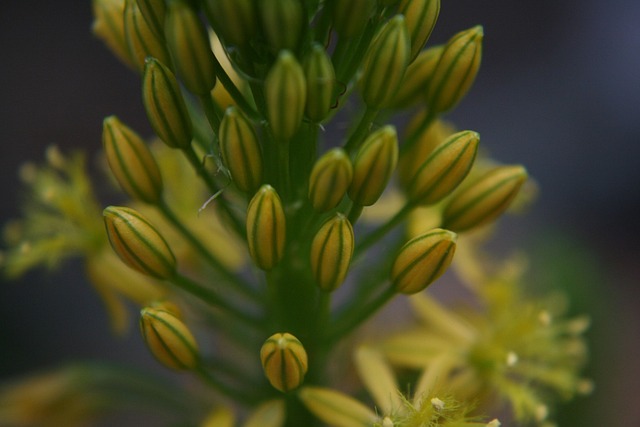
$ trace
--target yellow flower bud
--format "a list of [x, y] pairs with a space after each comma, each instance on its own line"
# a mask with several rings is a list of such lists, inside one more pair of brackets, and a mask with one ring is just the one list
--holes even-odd
[[253, 192], [261, 184], [263, 171], [262, 156], [256, 132], [251, 124], [236, 107], [229, 107], [226, 112], [221, 122], [219, 133], [220, 149], [223, 161], [229, 170], [237, 187], [244, 192]]
[[159, 168], [151, 152], [143, 140], [132, 130], [121, 122], [114, 115], [104, 119], [102, 138], [103, 146], [110, 169], [118, 182], [126, 193], [133, 198], [152, 204], [158, 203], [162, 198], [163, 184]]
[[411, 202], [422, 205], [433, 204], [439, 201], [452, 192], [463, 180], [468, 174], [475, 159], [479, 142], [479, 136], [476, 132], [468, 131], [463, 131], [452, 135], [439, 145], [417, 171], [408, 188], [408, 196]]
[[186, 148], [190, 146], [192, 138], [192, 123], [175, 76], [171, 70], [154, 58], [147, 58], [143, 81], [143, 101], [149, 121], [159, 138], [172, 148]]
[[199, 352], [196, 340], [185, 324], [170, 312], [155, 308], [148, 307], [141, 310], [140, 328], [144, 341], [151, 352], [158, 361], [167, 367], [176, 370], [190, 370], [196, 368], [199, 362]]
[[401, 84], [397, 92], [394, 96], [391, 107], [397, 109], [404, 109], [416, 105], [423, 100], [429, 84], [432, 75], [444, 49], [444, 46], [438, 45], [420, 52], [416, 59], [409, 65]]
[[443, 212], [443, 226], [457, 232], [461, 232], [487, 223], [495, 219], [505, 211], [518, 193], [527, 178], [527, 173], [524, 167], [519, 165], [512, 166], [502, 166], [494, 168], [469, 185], [453, 197], [448, 203]]
[[483, 30], [481, 26], [477, 26], [468, 30], [462, 31], [450, 39], [446, 45], [432, 77], [426, 98], [428, 107], [435, 113], [445, 112], [453, 108], [467, 92], [472, 84], [479, 69], [482, 55], [482, 48]]
[[304, 70], [306, 79], [307, 97], [305, 112], [308, 118], [315, 122], [321, 122], [328, 114], [333, 102], [336, 83], [336, 77], [332, 62], [326, 51], [322, 45], [316, 43], [312, 47], [308, 55], [304, 64]]
[[270, 270], [278, 263], [283, 256], [286, 236], [286, 222], [281, 200], [274, 188], [269, 185], [263, 185], [254, 196], [249, 204], [247, 214], [247, 237], [250, 255], [259, 268], [266, 270]]
[[303, 17], [303, 12], [302, 5], [300, 0], [271, 0], [258, 2], [260, 6], [260, 16], [264, 32], [268, 43], [274, 52], [282, 50], [296, 50], [305, 24]]
[[336, 215], [325, 222], [315, 236], [312, 242], [310, 258], [311, 260], [311, 268], [317, 284], [323, 291], [330, 292], [335, 290], [344, 282], [354, 250], [354, 235], [352, 225], [344, 215], [337, 213]]
[[125, 0], [92, 0], [94, 20], [92, 27], [92, 32], [104, 42], [107, 46], [119, 59], [132, 68], [137, 68], [134, 60], [131, 55], [125, 34], [124, 23], [124, 18]]
[[404, 15], [411, 43], [411, 48], [410, 61], [413, 61], [418, 55], [429, 38], [436, 23], [440, 9], [440, 0], [403, 0], [398, 7], [398, 13]]
[[360, 87], [364, 101], [369, 107], [380, 108], [385, 106], [392, 101], [401, 83], [409, 63], [410, 49], [409, 36], [405, 22], [405, 18], [401, 15], [397, 15], [386, 23], [371, 45], [365, 57], [363, 71], [360, 83]]
[[265, 93], [267, 108], [267, 118], [273, 134], [276, 138], [286, 140], [292, 137], [300, 125], [303, 116], [306, 100], [306, 85], [304, 72], [292, 53], [288, 51], [282, 51], [265, 79]]
[[351, 183], [353, 176], [353, 167], [348, 155], [342, 148], [335, 148], [328, 151], [318, 159], [313, 168], [310, 175], [309, 188], [309, 198], [314, 209], [320, 212], [325, 212], [336, 207], [344, 197]]
[[412, 294], [422, 291], [444, 273], [451, 263], [455, 251], [457, 238], [456, 234], [450, 231], [441, 229], [434, 229], [409, 241], [402, 247], [392, 266], [391, 279], [397, 291], [406, 294]]
[[164, 38], [164, 26], [166, 9], [165, 0], [135, 0], [140, 12], [150, 28], [162, 39]]
[[163, 38], [151, 28], [143, 16], [135, 0], [125, 0], [124, 23], [125, 34], [131, 55], [139, 72], [143, 73], [145, 65], [145, 59], [149, 56], [154, 57], [166, 64], [170, 64], [170, 57]]
[[379, 419], [375, 412], [353, 397], [329, 388], [305, 386], [297, 394], [298, 397], [306, 407], [310, 411], [322, 421], [328, 425], [353, 427], [374, 425]]
[[111, 246], [124, 263], [130, 267], [144, 274], [161, 279], [171, 278], [176, 273], [176, 258], [164, 239], [147, 219], [132, 208], [109, 206], [103, 211], [103, 215], [107, 233]]
[[352, 0], [348, 1], [340, 0], [335, 0], [331, 2], [333, 26], [341, 37], [350, 38], [359, 34], [363, 31], [375, 8], [375, 0]]
[[[177, 0], [170, 2], [166, 18], [165, 29], [166, 39], [176, 67], [177, 73], [189, 91], [198, 95], [208, 95], [215, 84], [216, 80], [213, 55], [207, 34], [197, 14], [184, 2]], [[160, 61], [167, 64], [168, 62]]]
[[217, 34], [228, 44], [243, 46], [254, 36], [258, 27], [256, 6], [252, 0], [208, 0], [204, 2], [204, 7], [208, 18]]
[[348, 191], [349, 196], [353, 201], [362, 206], [370, 206], [376, 202], [384, 190], [395, 168], [398, 158], [398, 144], [396, 131], [393, 126], [387, 125], [369, 135], [360, 149], [354, 161], [354, 176]]
[[294, 336], [288, 333], [276, 333], [267, 339], [261, 348], [260, 355], [261, 361], [265, 375], [273, 387], [284, 393], [288, 392], [297, 388], [301, 385], [308, 368], [307, 354], [301, 342]]

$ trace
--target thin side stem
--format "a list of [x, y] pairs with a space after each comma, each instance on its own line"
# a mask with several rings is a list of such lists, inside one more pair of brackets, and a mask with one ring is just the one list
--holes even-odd
[[231, 398], [235, 401], [251, 407], [255, 406], [262, 398], [261, 396], [249, 394], [247, 390], [239, 390], [223, 382], [216, 378], [208, 371], [202, 367], [198, 367], [194, 372], [198, 375], [197, 376], [210, 386], [225, 395]]
[[367, 106], [364, 113], [359, 122], [354, 132], [352, 133], [347, 142], [344, 146], [345, 151], [349, 153], [353, 153], [357, 150], [368, 134], [372, 124], [376, 117], [379, 111], [378, 109]]
[[259, 114], [248, 102], [244, 96], [235, 85], [218, 60], [214, 56], [214, 67], [216, 75], [220, 82], [239, 107], [247, 116], [256, 121], [260, 121], [262, 118]]
[[366, 250], [376, 243], [394, 228], [402, 222], [408, 214], [412, 211], [415, 206], [410, 203], [408, 203], [387, 222], [366, 236], [356, 245], [354, 253], [354, 259], [361, 255]]

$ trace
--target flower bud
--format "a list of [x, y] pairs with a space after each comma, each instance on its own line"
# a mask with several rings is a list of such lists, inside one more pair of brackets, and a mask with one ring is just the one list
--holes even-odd
[[305, 111], [308, 118], [315, 122], [320, 122], [328, 115], [333, 101], [336, 82], [336, 77], [332, 62], [330, 58], [322, 45], [316, 43], [312, 47], [310, 52], [304, 64], [304, 70], [306, 81], [306, 102]]
[[170, 64], [170, 58], [163, 38], [151, 28], [143, 16], [135, 0], [125, 0], [124, 23], [125, 34], [131, 55], [139, 72], [143, 73], [145, 65], [145, 59], [149, 56], [154, 57], [166, 64]]
[[309, 189], [309, 198], [314, 209], [319, 212], [325, 212], [336, 207], [340, 202], [346, 193], [351, 183], [353, 176], [353, 167], [348, 155], [342, 148], [335, 148], [330, 150], [320, 157], [315, 164], [310, 174]]
[[457, 238], [456, 234], [450, 231], [436, 228], [407, 242], [401, 249], [392, 266], [391, 279], [397, 291], [406, 294], [413, 294], [421, 291], [442, 275], [450, 265], [455, 251]]
[[426, 92], [432, 75], [444, 49], [444, 46], [438, 45], [420, 52], [416, 59], [409, 65], [401, 84], [393, 98], [391, 107], [397, 109], [404, 109], [415, 105], [423, 101]]
[[143, 81], [143, 101], [149, 121], [157, 135], [170, 147], [184, 149], [190, 146], [192, 138], [192, 123], [175, 76], [171, 70], [154, 58], [147, 58]]
[[429, 38], [436, 23], [440, 9], [440, 0], [402, 0], [398, 8], [398, 13], [404, 15], [411, 43], [411, 47], [410, 62], [416, 58]]
[[477, 26], [470, 29], [456, 34], [446, 45], [431, 79], [426, 99], [428, 107], [435, 113], [445, 112], [453, 108], [462, 98], [466, 94], [474, 80], [480, 66], [482, 51], [483, 30], [481, 26]]
[[135, 0], [141, 14], [147, 23], [148, 26], [158, 35], [160, 39], [164, 39], [164, 26], [166, 9], [165, 0]]
[[107, 233], [111, 246], [123, 262], [133, 269], [150, 276], [161, 279], [171, 278], [176, 273], [176, 260], [174, 255], [167, 243], [154, 227], [138, 212], [130, 208], [110, 206], [103, 211], [103, 215]]
[[125, 34], [124, 23], [124, 18], [125, 0], [92, 0], [94, 21], [92, 27], [92, 32], [106, 44], [107, 46], [119, 59], [132, 68], [137, 68], [134, 60], [131, 55]]
[[[165, 29], [166, 39], [176, 67], [177, 73], [189, 91], [198, 95], [207, 95], [215, 85], [216, 80], [213, 55], [207, 34], [197, 14], [186, 4], [182, 1], [175, 0], [170, 2], [167, 14]], [[166, 64], [168, 62], [160, 61]]]
[[323, 291], [330, 292], [335, 290], [344, 282], [354, 250], [354, 235], [352, 225], [344, 215], [338, 213], [324, 223], [313, 239], [311, 247], [311, 268], [317, 284]]
[[458, 193], [449, 201], [443, 212], [443, 227], [460, 232], [485, 224], [495, 219], [505, 211], [518, 193], [527, 178], [527, 173], [524, 167], [517, 165], [512, 166], [502, 166], [494, 168]]
[[229, 170], [237, 187], [244, 192], [253, 192], [261, 184], [263, 171], [262, 156], [256, 132], [251, 124], [236, 107], [229, 107], [226, 112], [221, 122], [219, 132], [220, 150], [224, 163]]
[[463, 131], [452, 135], [439, 145], [417, 171], [408, 188], [408, 196], [411, 202], [422, 205], [433, 204], [439, 201], [452, 192], [465, 178], [473, 165], [476, 155], [480, 136], [476, 132], [468, 131]]
[[267, 107], [268, 122], [275, 138], [287, 140], [292, 137], [298, 128], [302, 120], [306, 101], [306, 84], [303, 70], [291, 52], [283, 50], [265, 79], [265, 95]]
[[348, 395], [330, 388], [304, 386], [297, 394], [298, 397], [310, 412], [311, 412], [322, 421], [328, 425], [337, 426], [368, 426], [375, 425], [380, 419], [376, 413], [358, 400]]
[[375, 0], [353, 0], [349, 1], [339, 0], [334, 0], [331, 5], [332, 9], [332, 18], [333, 26], [339, 35], [344, 38], [350, 38], [359, 34], [363, 31], [373, 12], [375, 7]]
[[360, 149], [354, 161], [354, 176], [348, 191], [349, 196], [353, 201], [362, 206], [370, 206], [376, 202], [384, 190], [395, 168], [398, 158], [398, 146], [397, 135], [394, 127], [387, 125], [369, 135]]
[[265, 184], [256, 193], [248, 205], [247, 218], [247, 237], [250, 255], [259, 268], [270, 271], [282, 258], [284, 251], [286, 235], [286, 227], [285, 216], [281, 200], [273, 187]]
[[256, 6], [252, 0], [207, 0], [203, 2], [208, 18], [217, 34], [227, 43], [240, 46], [246, 45], [250, 39], [254, 36], [258, 27]]
[[140, 328], [144, 341], [151, 352], [158, 361], [167, 367], [176, 370], [190, 370], [196, 368], [199, 362], [199, 351], [195, 338], [184, 323], [170, 312], [160, 309], [148, 307], [141, 309]]
[[242, 427], [281, 427], [285, 425], [286, 413], [286, 409], [285, 400], [281, 399], [272, 399], [260, 403], [256, 408], [252, 410], [250, 415], [242, 425]]
[[273, 387], [284, 393], [298, 388], [302, 383], [308, 368], [307, 354], [301, 342], [294, 336], [288, 333], [276, 333], [267, 339], [261, 348], [260, 355], [261, 361], [265, 375]]
[[364, 101], [369, 107], [380, 108], [390, 103], [397, 92], [409, 63], [410, 47], [409, 35], [405, 23], [405, 18], [401, 15], [397, 15], [386, 23], [378, 35], [373, 41], [365, 58], [362, 76], [360, 82], [360, 87]]
[[159, 168], [151, 152], [143, 140], [132, 130], [121, 122], [114, 115], [104, 119], [102, 138], [103, 146], [110, 169], [123, 190], [131, 197], [152, 204], [157, 204], [162, 198], [163, 184]]
[[297, 48], [304, 25], [302, 4], [300, 0], [272, 0], [258, 2], [260, 6], [260, 16], [264, 32], [268, 43], [274, 52], [282, 50], [294, 50]]

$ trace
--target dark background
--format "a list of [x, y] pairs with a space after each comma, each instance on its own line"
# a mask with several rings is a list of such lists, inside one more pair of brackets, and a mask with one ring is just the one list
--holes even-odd
[[[527, 217], [509, 221], [505, 230], [507, 243], [547, 254], [566, 250], [587, 260], [599, 277], [590, 276], [583, 282], [590, 300], [583, 303], [579, 287], [575, 295], [578, 305], [591, 306], [601, 334], [593, 337], [597, 367], [597, 393], [578, 411], [589, 411], [587, 420], [575, 425], [635, 426], [640, 416], [638, 352], [639, 321], [636, 291], [640, 269], [639, 254], [640, 210], [640, 3], [636, 0], [495, 0], [443, 0], [441, 15], [431, 42], [442, 42], [457, 31], [481, 23], [485, 28], [485, 48], [481, 71], [469, 95], [450, 117], [461, 127], [476, 130], [482, 135], [482, 143], [499, 161], [524, 163], [541, 188], [541, 197]], [[28, 160], [42, 160], [45, 146], [55, 143], [65, 151], [80, 147], [94, 151], [99, 150], [102, 118], [113, 113], [144, 134], [150, 134], [140, 102], [138, 78], [116, 60], [90, 32], [91, 8], [90, 1], [6, 2], [0, 12], [0, 142], [1, 222], [18, 214], [18, 165]], [[31, 274], [19, 282], [0, 282], [0, 380], [12, 378], [34, 369], [52, 367], [68, 359], [106, 358], [144, 365], [154, 365], [135, 333], [124, 339], [110, 337], [103, 308], [96, 294], [83, 282], [79, 266], [71, 263], [59, 275]]]

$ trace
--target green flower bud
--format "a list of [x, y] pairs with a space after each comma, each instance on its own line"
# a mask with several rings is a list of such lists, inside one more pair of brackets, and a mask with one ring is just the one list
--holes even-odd
[[332, 105], [336, 83], [336, 77], [332, 62], [330, 58], [322, 45], [314, 44], [304, 64], [304, 71], [306, 79], [306, 96], [307, 98], [305, 111], [308, 118], [315, 122], [321, 122], [328, 114]]
[[125, 125], [116, 116], [111, 116], [104, 119], [102, 138], [103, 146], [110, 169], [123, 190], [131, 197], [152, 204], [157, 204], [162, 198], [163, 184], [159, 168], [151, 152], [145, 143], [135, 132]]
[[253, 192], [261, 184], [263, 171], [262, 156], [257, 135], [252, 125], [236, 107], [229, 107], [226, 112], [221, 122], [219, 133], [220, 149], [223, 161], [229, 170], [237, 187], [244, 192]]
[[135, 0], [125, 0], [124, 23], [125, 34], [130, 53], [135, 63], [136, 67], [141, 74], [144, 70], [145, 64], [145, 59], [149, 56], [154, 57], [164, 63], [170, 63], [170, 58], [164, 41], [161, 36], [155, 32], [149, 25], [143, 16]]
[[276, 138], [286, 140], [292, 137], [300, 125], [303, 116], [306, 100], [306, 84], [303, 70], [291, 52], [283, 50], [265, 79], [265, 93], [267, 108], [267, 117], [273, 134]]
[[[216, 81], [213, 53], [210, 46], [208, 36], [197, 14], [186, 4], [182, 1], [174, 0], [169, 5], [165, 26], [166, 39], [177, 70], [177, 74], [182, 80], [189, 91], [198, 95], [207, 95], [214, 86]], [[162, 63], [169, 63], [161, 60]]]
[[336, 207], [340, 202], [346, 193], [353, 179], [353, 167], [347, 154], [342, 148], [334, 148], [327, 152], [317, 160], [311, 172], [309, 184], [309, 198], [314, 209], [320, 212], [325, 212]]
[[139, 324], [142, 336], [147, 346], [156, 359], [166, 367], [176, 370], [191, 370], [197, 367], [199, 362], [199, 352], [196, 340], [185, 324], [177, 317], [169, 311], [150, 307], [142, 308]]
[[297, 388], [302, 384], [308, 368], [308, 363], [307, 354], [301, 342], [294, 336], [288, 333], [276, 333], [267, 339], [260, 350], [260, 355], [261, 361], [265, 375], [273, 387], [284, 393], [288, 392]]
[[205, 0], [204, 7], [210, 22], [218, 35], [227, 43], [241, 46], [247, 44], [250, 39], [254, 36], [258, 27], [256, 6], [252, 0]]
[[350, 38], [359, 34], [363, 31], [375, 8], [375, 0], [353, 0], [349, 1], [339, 0], [335, 0], [331, 2], [333, 25], [340, 37]]
[[458, 232], [465, 231], [490, 222], [502, 214], [514, 199], [527, 178], [527, 173], [524, 167], [519, 165], [496, 167], [485, 174], [458, 193], [449, 201], [443, 212], [443, 226]]
[[143, 101], [149, 121], [157, 135], [170, 147], [183, 149], [189, 147], [192, 139], [192, 123], [175, 76], [171, 70], [154, 58], [147, 58], [143, 81]]
[[440, 45], [425, 50], [419, 53], [417, 57], [408, 67], [402, 82], [392, 101], [391, 107], [397, 109], [404, 109], [415, 105], [423, 101], [426, 92], [432, 75], [444, 49], [444, 46]]
[[302, 4], [300, 0], [276, 0], [264, 1], [259, 1], [260, 9], [260, 16], [264, 32], [268, 43], [274, 52], [282, 50], [294, 50], [297, 48], [304, 25]]
[[439, 201], [449, 194], [460, 184], [470, 171], [475, 159], [479, 142], [479, 136], [476, 132], [468, 131], [462, 131], [452, 135], [439, 145], [435, 150], [421, 166], [416, 173], [408, 188], [408, 196], [411, 202], [422, 205], [433, 204]]
[[482, 48], [483, 30], [480, 25], [470, 29], [456, 34], [446, 45], [434, 72], [430, 83], [426, 99], [428, 107], [435, 113], [445, 112], [453, 108], [467, 92], [472, 84], [479, 69], [482, 55]]
[[247, 218], [247, 237], [250, 255], [259, 268], [270, 271], [281, 259], [284, 253], [286, 234], [286, 227], [285, 216], [281, 200], [274, 188], [269, 185], [263, 185], [254, 196], [248, 205]]
[[398, 13], [404, 15], [411, 42], [411, 48], [410, 61], [413, 61], [418, 55], [429, 38], [436, 23], [440, 9], [440, 0], [402, 0], [398, 8]]
[[125, 0], [92, 0], [94, 21], [92, 27], [92, 32], [105, 43], [110, 50], [122, 61], [127, 65], [135, 69], [136, 65], [134, 60], [131, 55], [125, 34], [124, 23], [124, 18]]
[[160, 39], [164, 39], [164, 26], [166, 9], [165, 0], [135, 0], [140, 12], [150, 28], [158, 35]]
[[354, 249], [354, 235], [352, 225], [344, 215], [338, 213], [324, 223], [313, 239], [311, 247], [311, 268], [317, 284], [323, 291], [330, 292], [335, 290], [343, 283], [346, 276]]
[[348, 191], [349, 196], [353, 201], [362, 206], [370, 206], [376, 202], [384, 190], [396, 166], [398, 158], [398, 144], [396, 131], [393, 126], [387, 125], [374, 132], [365, 140], [354, 161], [354, 176]]
[[392, 266], [391, 277], [394, 286], [398, 292], [406, 294], [413, 294], [421, 291], [442, 275], [450, 265], [455, 251], [457, 238], [456, 234], [450, 231], [436, 228], [407, 242], [401, 249]]
[[401, 15], [397, 15], [386, 23], [378, 35], [373, 41], [365, 58], [362, 76], [360, 82], [360, 87], [364, 101], [369, 107], [380, 108], [391, 102], [397, 92], [409, 63], [410, 47], [409, 36], [405, 22], [405, 18]]
[[136, 211], [130, 208], [109, 206], [103, 212], [103, 216], [107, 233], [111, 246], [124, 263], [135, 270], [150, 276], [161, 279], [171, 278], [176, 273], [176, 259], [168, 244], [149, 221]]

